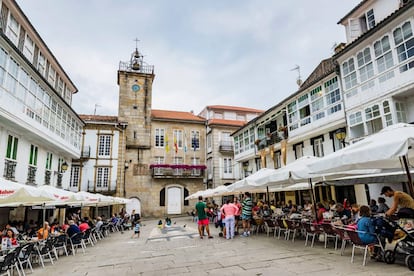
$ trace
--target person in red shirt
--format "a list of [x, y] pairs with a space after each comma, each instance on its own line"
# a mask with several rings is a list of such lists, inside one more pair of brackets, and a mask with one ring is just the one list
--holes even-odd
[[238, 233], [238, 225], [241, 217], [242, 207], [237, 196], [235, 196], [233, 200], [234, 205], [238, 208], [238, 212], [235, 215], [235, 233], [239, 234]]
[[83, 232], [84, 232], [90, 228], [89, 224], [88, 223], [87, 218], [85, 221], [85, 217], [81, 222], [81, 224], [79, 226], [80, 231]]

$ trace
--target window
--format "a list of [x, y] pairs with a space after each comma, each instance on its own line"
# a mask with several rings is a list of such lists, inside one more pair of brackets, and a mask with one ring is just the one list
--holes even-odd
[[[393, 33], [394, 40], [396, 47], [398, 59], [399, 63], [405, 62], [408, 59], [414, 56], [414, 39], [410, 22], [406, 22], [400, 27], [395, 29]], [[401, 73], [406, 71], [414, 67], [414, 62], [410, 62], [399, 67]]]
[[173, 131], [173, 135], [174, 147], [181, 149], [183, 148], [183, 130], [179, 130], [175, 129]]
[[55, 86], [56, 72], [50, 64], [49, 69], [48, 77], [48, 81], [53, 87]]
[[46, 75], [45, 74], [46, 64], [46, 60], [43, 54], [39, 52], [38, 60], [37, 69], [42, 76]]
[[383, 128], [381, 116], [378, 103], [377, 104], [367, 108], [365, 110], [366, 123], [368, 132], [368, 134], [372, 134], [377, 132]]
[[19, 67], [15, 60], [11, 58], [9, 60], [8, 72], [5, 83], [5, 87], [8, 92], [13, 95], [17, 94], [16, 93], [17, 83], [19, 68]]
[[[194, 165], [200, 165], [200, 158], [194, 157], [192, 157], [191, 160], [191, 164]], [[195, 176], [199, 176], [201, 171], [200, 169], [192, 169], [192, 170], [191, 174]]]
[[27, 35], [26, 36], [26, 40], [25, 38], [24, 44], [23, 53], [26, 58], [31, 62], [33, 62], [34, 50], [35, 45], [34, 44], [33, 40]]
[[244, 141], [245, 151], [249, 150], [250, 147], [249, 146], [250, 142], [248, 141], [250, 141], [249, 136], [249, 131], [247, 130], [243, 132]]
[[[160, 156], [156, 156], [158, 157], [155, 157], [155, 164], [164, 164], [164, 157]], [[162, 175], [163, 171], [163, 169], [158, 167], [156, 168], [154, 168], [154, 174], [158, 175]]]
[[155, 131], [155, 147], [159, 148], [163, 148], [164, 147], [165, 135], [165, 130], [163, 129], [156, 128]]
[[392, 116], [389, 101], [384, 101], [383, 103], [383, 107], [385, 119], [386, 126], [389, 126], [393, 124]]
[[3, 85], [6, 74], [6, 66], [8, 58], [8, 54], [1, 48], [0, 49], [0, 85]]
[[36, 166], [37, 166], [38, 147], [33, 145], [31, 145], [29, 159], [29, 165]]
[[342, 66], [344, 78], [345, 85], [345, 89], [348, 90], [357, 85], [357, 80], [354, 62], [354, 60], [355, 59], [351, 58], [349, 60], [344, 62]]
[[381, 40], [376, 41], [374, 44], [374, 49], [376, 60], [377, 65], [378, 73], [381, 73], [392, 67], [394, 64], [392, 53], [388, 36], [384, 36]]
[[334, 77], [334, 78], [328, 81], [324, 84], [326, 92], [326, 99], [327, 105], [330, 105], [335, 103], [341, 100], [341, 96], [337, 77]]
[[376, 118], [380, 116], [379, 106], [377, 105], [375, 105], [371, 107], [365, 109], [365, 112], [366, 120], [370, 120]]
[[313, 140], [313, 146], [314, 156], [318, 157], [322, 157], [324, 156], [323, 143], [323, 137], [319, 138], [317, 138]]
[[238, 138], [239, 140], [238, 136], [234, 136], [234, 142], [235, 154], [238, 154], [239, 152], [239, 142]]
[[209, 133], [206, 138], [207, 140], [207, 148], [209, 151], [209, 153], [212, 149], [212, 135], [213, 134]]
[[303, 156], [303, 142], [301, 143], [296, 144], [293, 146], [294, 152], [295, 150], [295, 155], [296, 159], [298, 159]]
[[80, 167], [80, 166], [73, 165], [71, 168], [70, 181], [69, 187], [78, 187], [79, 185]]
[[374, 27], [375, 27], [375, 18], [373, 9], [369, 10], [366, 14], [366, 18], [368, 29], [370, 29]]
[[6, 154], [6, 158], [13, 160], [16, 160], [17, 156], [18, 140], [18, 138], [10, 135], [8, 137], [8, 141]]
[[111, 135], [99, 135], [99, 141], [98, 156], [110, 156], [111, 148]]
[[[250, 148], [252, 149], [254, 148], [255, 136], [255, 132], [253, 127], [249, 129], [250, 141]], [[229, 134], [230, 136], [230, 133]]]
[[52, 168], [52, 166], [53, 154], [49, 152], [47, 152], [46, 163], [45, 169], [47, 170], [51, 170]]
[[[174, 157], [173, 160], [173, 164], [176, 165], [182, 165], [183, 163], [183, 158], [181, 157]], [[182, 175], [183, 169], [179, 168], [175, 168], [177, 169], [174, 169], [174, 175]]]
[[395, 103], [397, 119], [397, 123], [406, 123], [407, 121], [405, 104], [401, 102], [397, 102]]
[[200, 148], [200, 132], [195, 130], [192, 130], [191, 133], [191, 141], [193, 150], [201, 149]]
[[232, 158], [228, 157], [229, 158], [224, 157], [226, 158], [223, 158], [223, 177], [226, 178], [232, 177], [233, 170], [232, 169], [233, 164], [232, 163]]
[[280, 151], [275, 151], [273, 156], [274, 166], [275, 169], [281, 168], [281, 151], [279, 150]]
[[7, 37], [15, 44], [16, 47], [18, 45], [19, 29], [19, 25], [17, 21], [10, 12], [9, 20], [7, 22], [7, 28], [6, 33]]
[[106, 187], [108, 187], [109, 179], [109, 167], [98, 167], [97, 169], [96, 186], [97, 187], [101, 188]]
[[362, 51], [357, 54], [358, 67], [359, 69], [360, 81], [363, 82], [373, 77], [374, 73], [372, 61], [370, 52], [370, 48], [367, 47]]

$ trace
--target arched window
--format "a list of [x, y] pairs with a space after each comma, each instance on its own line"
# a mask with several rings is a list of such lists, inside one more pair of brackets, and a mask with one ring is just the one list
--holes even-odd
[[161, 188], [160, 195], [160, 206], [165, 206], [165, 188], [163, 188], [162, 190]]
[[189, 196], [189, 192], [187, 188], [184, 188], [184, 202], [184, 206], [188, 206], [189, 205], [189, 201], [187, 200], [185, 200], [186, 197]]

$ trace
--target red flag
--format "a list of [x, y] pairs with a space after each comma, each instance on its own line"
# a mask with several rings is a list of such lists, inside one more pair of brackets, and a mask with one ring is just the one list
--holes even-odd
[[177, 141], [178, 140], [174, 139], [174, 143], [175, 153], [178, 153], [178, 148]]

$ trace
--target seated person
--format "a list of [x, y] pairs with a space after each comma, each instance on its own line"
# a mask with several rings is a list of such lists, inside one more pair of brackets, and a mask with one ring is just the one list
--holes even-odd
[[17, 247], [19, 245], [15, 234], [11, 229], [7, 229], [6, 232], [6, 234], [2, 237], [4, 238], [8, 238], [7, 245], [8, 248], [13, 247]]
[[75, 234], [81, 232], [81, 231], [74, 221], [75, 220], [69, 220], [68, 223], [69, 223], [69, 227], [67, 228], [66, 232], [69, 237], [71, 237]]
[[347, 224], [348, 222], [351, 218], [351, 214], [350, 210], [345, 209], [343, 205], [344, 204], [338, 203], [336, 205], [336, 210], [334, 213], [334, 217], [337, 217], [341, 219], [344, 224]]
[[95, 227], [97, 231], [100, 231], [101, 227], [103, 224], [102, 218], [99, 216], [96, 218], [97, 223], [96, 221]]
[[271, 212], [272, 214], [271, 210], [267, 204], [264, 204], [263, 207], [263, 212], [262, 210], [263, 218], [266, 219], [270, 219], [271, 217]]
[[37, 238], [40, 240], [46, 240], [48, 238], [50, 229], [49, 224], [49, 223], [45, 221], [42, 228], [40, 228], [37, 232]]
[[375, 227], [373, 221], [372, 221], [370, 216], [371, 216], [370, 208], [364, 205], [360, 207], [359, 212], [360, 218], [357, 223], [358, 235], [361, 240], [364, 244], [369, 244], [377, 242], [377, 238], [375, 234]]
[[316, 223], [318, 223], [318, 224], [322, 223], [324, 219], [323, 215], [326, 211], [325, 207], [324, 206], [321, 202], [318, 202], [316, 206], [317, 206], [317, 212]]
[[378, 200], [378, 207], [377, 212], [378, 214], [387, 212], [389, 210], [389, 206], [386, 203], [386, 202], [385, 198], [381, 197], [379, 197]]
[[86, 230], [90, 229], [90, 226], [89, 226], [87, 218], [84, 218], [79, 225], [79, 228], [81, 232], [85, 232]]

